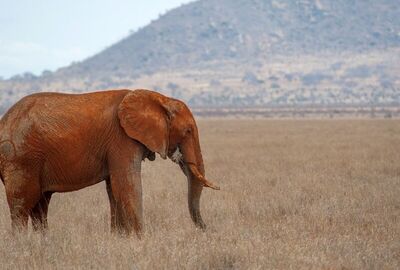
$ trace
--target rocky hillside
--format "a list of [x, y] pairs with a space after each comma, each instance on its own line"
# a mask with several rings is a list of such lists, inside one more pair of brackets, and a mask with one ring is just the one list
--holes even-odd
[[381, 49], [400, 46], [400, 2], [392, 0], [352, 0], [283, 0], [205, 0], [192, 3], [173, 10], [139, 31], [98, 54], [65, 70], [67, 73], [88, 72], [94, 75], [101, 73], [116, 73], [127, 74], [146, 71], [154, 72], [167, 68], [176, 68], [194, 66], [212, 61], [231, 60], [246, 60], [253, 61], [276, 54], [290, 55], [309, 54], [326, 51], [335, 52], [350, 51], [357, 52], [374, 49]]
[[194, 106], [315, 105], [324, 106], [334, 104], [400, 104], [400, 50], [400, 6], [397, 0], [222, 0], [199, 0], [172, 10], [138, 31], [96, 55], [52, 73], [46, 71], [40, 78], [31, 75], [17, 76], [11, 80], [0, 82], [1, 97], [5, 107], [17, 96], [36, 91], [83, 91], [119, 87], [149, 87], [185, 99]]

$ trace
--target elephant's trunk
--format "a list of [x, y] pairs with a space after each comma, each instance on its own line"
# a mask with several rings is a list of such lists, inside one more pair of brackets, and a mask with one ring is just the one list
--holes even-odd
[[183, 159], [182, 162], [187, 166], [191, 173], [194, 179], [203, 184], [203, 186], [213, 188], [211, 189], [219, 190], [220, 188], [205, 178], [205, 171], [204, 166], [198, 135], [197, 130], [196, 130], [183, 141], [180, 147], [183, 155]]
[[189, 172], [188, 181], [188, 204], [190, 215], [192, 220], [198, 228], [204, 230], [206, 229], [206, 225], [203, 221], [200, 212], [200, 199], [203, 188], [203, 186], [201, 182], [197, 181], [193, 175]]
[[200, 199], [202, 191], [204, 186], [219, 190], [220, 188], [209, 181], [205, 177], [204, 163], [203, 162], [197, 131], [191, 136], [188, 136], [184, 142], [183, 141], [180, 147], [183, 155], [183, 159], [181, 163], [181, 167], [188, 179], [188, 201], [189, 211], [192, 219], [196, 226], [204, 230], [206, 226], [201, 217], [200, 210]]

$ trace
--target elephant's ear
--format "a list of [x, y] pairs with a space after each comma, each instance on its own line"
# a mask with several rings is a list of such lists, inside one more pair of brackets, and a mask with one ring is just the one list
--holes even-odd
[[130, 137], [140, 142], [147, 147], [151, 151], [159, 153], [162, 158], [166, 159], [168, 150], [169, 138], [169, 120], [168, 113], [162, 104], [165, 103], [164, 99], [169, 99], [166, 97], [153, 91], [145, 90], [135, 90], [125, 96], [118, 108], [118, 115], [121, 125], [129, 137]]

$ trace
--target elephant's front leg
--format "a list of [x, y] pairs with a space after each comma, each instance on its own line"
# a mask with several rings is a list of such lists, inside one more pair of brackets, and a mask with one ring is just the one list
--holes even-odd
[[110, 199], [112, 220], [111, 226], [119, 228], [125, 233], [129, 234], [134, 230], [139, 237], [141, 236], [143, 229], [143, 209], [142, 196], [141, 171], [142, 151], [136, 151], [134, 157], [131, 159], [122, 157], [117, 164], [113, 162], [109, 163], [110, 169], [110, 180], [111, 194], [114, 200], [113, 202]]
[[141, 179], [138, 173], [132, 171], [128, 172], [123, 172], [111, 174], [111, 185], [112, 193], [115, 199], [116, 205], [114, 214], [115, 222], [114, 226], [119, 227], [121, 226], [123, 231], [129, 234], [134, 230], [139, 237], [143, 229], [143, 213], [142, 194]]

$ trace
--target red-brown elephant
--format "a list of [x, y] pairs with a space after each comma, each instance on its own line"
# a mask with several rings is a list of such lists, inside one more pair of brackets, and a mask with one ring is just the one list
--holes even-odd
[[136, 232], [139, 236], [143, 228], [142, 205], [141, 162], [146, 158], [154, 160], [156, 151], [164, 160], [168, 157], [179, 164], [188, 180], [188, 200], [190, 216], [197, 227], [204, 229], [205, 225], [200, 214], [199, 204], [203, 186], [220, 189], [206, 180], [197, 127], [191, 112], [183, 102], [148, 90], [115, 90], [83, 94], [43, 93], [34, 94], [23, 98], [4, 115], [0, 123], [0, 168], [1, 178], [4, 184], [11, 215], [12, 228], [27, 228], [29, 215], [35, 230], [47, 228], [47, 211], [52, 193], [75, 191], [105, 180], [111, 208], [111, 227], [113, 231]]

